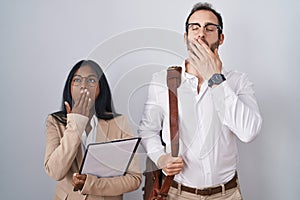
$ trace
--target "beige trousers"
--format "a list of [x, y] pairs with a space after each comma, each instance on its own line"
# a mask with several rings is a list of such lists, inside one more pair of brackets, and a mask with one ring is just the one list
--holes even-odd
[[225, 191], [225, 194], [219, 193], [212, 195], [208, 196], [204, 196], [198, 195], [183, 191], [179, 191], [178, 189], [171, 187], [170, 188], [168, 195], [168, 200], [242, 200], [242, 198], [239, 185], [235, 188], [233, 188]]

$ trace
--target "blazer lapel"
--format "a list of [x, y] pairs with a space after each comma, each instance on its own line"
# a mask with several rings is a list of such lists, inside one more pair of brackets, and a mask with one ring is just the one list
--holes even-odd
[[109, 140], [108, 137], [109, 123], [106, 121], [101, 119], [100, 118], [98, 122], [97, 133], [96, 138], [96, 142], [104, 142]]
[[[109, 123], [104, 120], [101, 120], [101, 118], [98, 122], [96, 138], [96, 142], [101, 142], [108, 141], [108, 135]], [[82, 152], [82, 145], [79, 145], [78, 150], [78, 152], [76, 156], [76, 160], [78, 165], [79, 170], [80, 168], [82, 163], [83, 157], [84, 156]]]

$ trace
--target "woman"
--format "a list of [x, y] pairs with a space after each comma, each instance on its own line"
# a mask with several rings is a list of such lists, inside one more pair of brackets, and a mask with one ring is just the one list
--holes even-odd
[[[63, 95], [62, 111], [51, 114], [47, 117], [46, 128], [47, 135], [45, 159], [44, 163], [47, 174], [57, 181], [57, 185], [54, 199], [69, 199], [73, 200], [82, 199], [109, 200], [122, 199], [123, 193], [135, 190], [140, 186], [141, 180], [141, 176], [137, 159], [135, 158], [128, 169], [128, 173], [124, 176], [105, 178], [99, 178], [95, 176], [87, 174], [78, 174], [85, 148], [90, 143], [107, 141], [115, 139], [127, 138], [132, 137], [127, 119], [123, 116], [116, 114], [113, 107], [109, 86], [105, 76], [99, 65], [93, 61], [89, 60], [81, 60], [72, 69], [69, 74], [64, 88]], [[73, 191], [74, 189], [79, 191]]]

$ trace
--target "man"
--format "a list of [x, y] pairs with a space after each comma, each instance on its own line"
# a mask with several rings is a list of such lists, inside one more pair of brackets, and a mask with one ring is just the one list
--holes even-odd
[[[138, 131], [148, 155], [166, 175], [176, 175], [168, 194], [168, 199], [242, 199], [237, 178], [237, 170], [238, 152], [236, 138], [246, 143], [252, 141], [260, 131], [262, 120], [256, 100], [252, 84], [244, 73], [224, 69], [218, 53], [218, 48], [224, 41], [222, 16], [212, 8], [210, 4], [204, 3], [198, 3], [193, 8], [186, 21], [186, 31], [184, 35], [188, 52], [188, 57], [182, 64], [181, 84], [178, 91], [179, 133], [180, 138], [179, 145], [179, 157], [171, 157], [170, 152], [169, 115], [168, 89], [166, 85], [166, 71], [155, 73], [150, 84], [148, 97]], [[162, 139], [167, 146], [162, 146], [159, 134], [162, 129]]]

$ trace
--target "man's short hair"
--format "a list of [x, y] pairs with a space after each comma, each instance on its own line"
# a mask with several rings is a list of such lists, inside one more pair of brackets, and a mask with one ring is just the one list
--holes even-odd
[[221, 26], [221, 29], [219, 29], [219, 35], [222, 34], [223, 26], [223, 22], [221, 14], [219, 13], [214, 9], [213, 9], [211, 4], [207, 3], [208, 2], [202, 3], [201, 2], [196, 4], [195, 4], [192, 9], [186, 20], [185, 25], [185, 30], [188, 35], [188, 26], [189, 20], [192, 14], [193, 14], [197, 11], [201, 10], [205, 10], [210, 11], [217, 17], [219, 25]]

